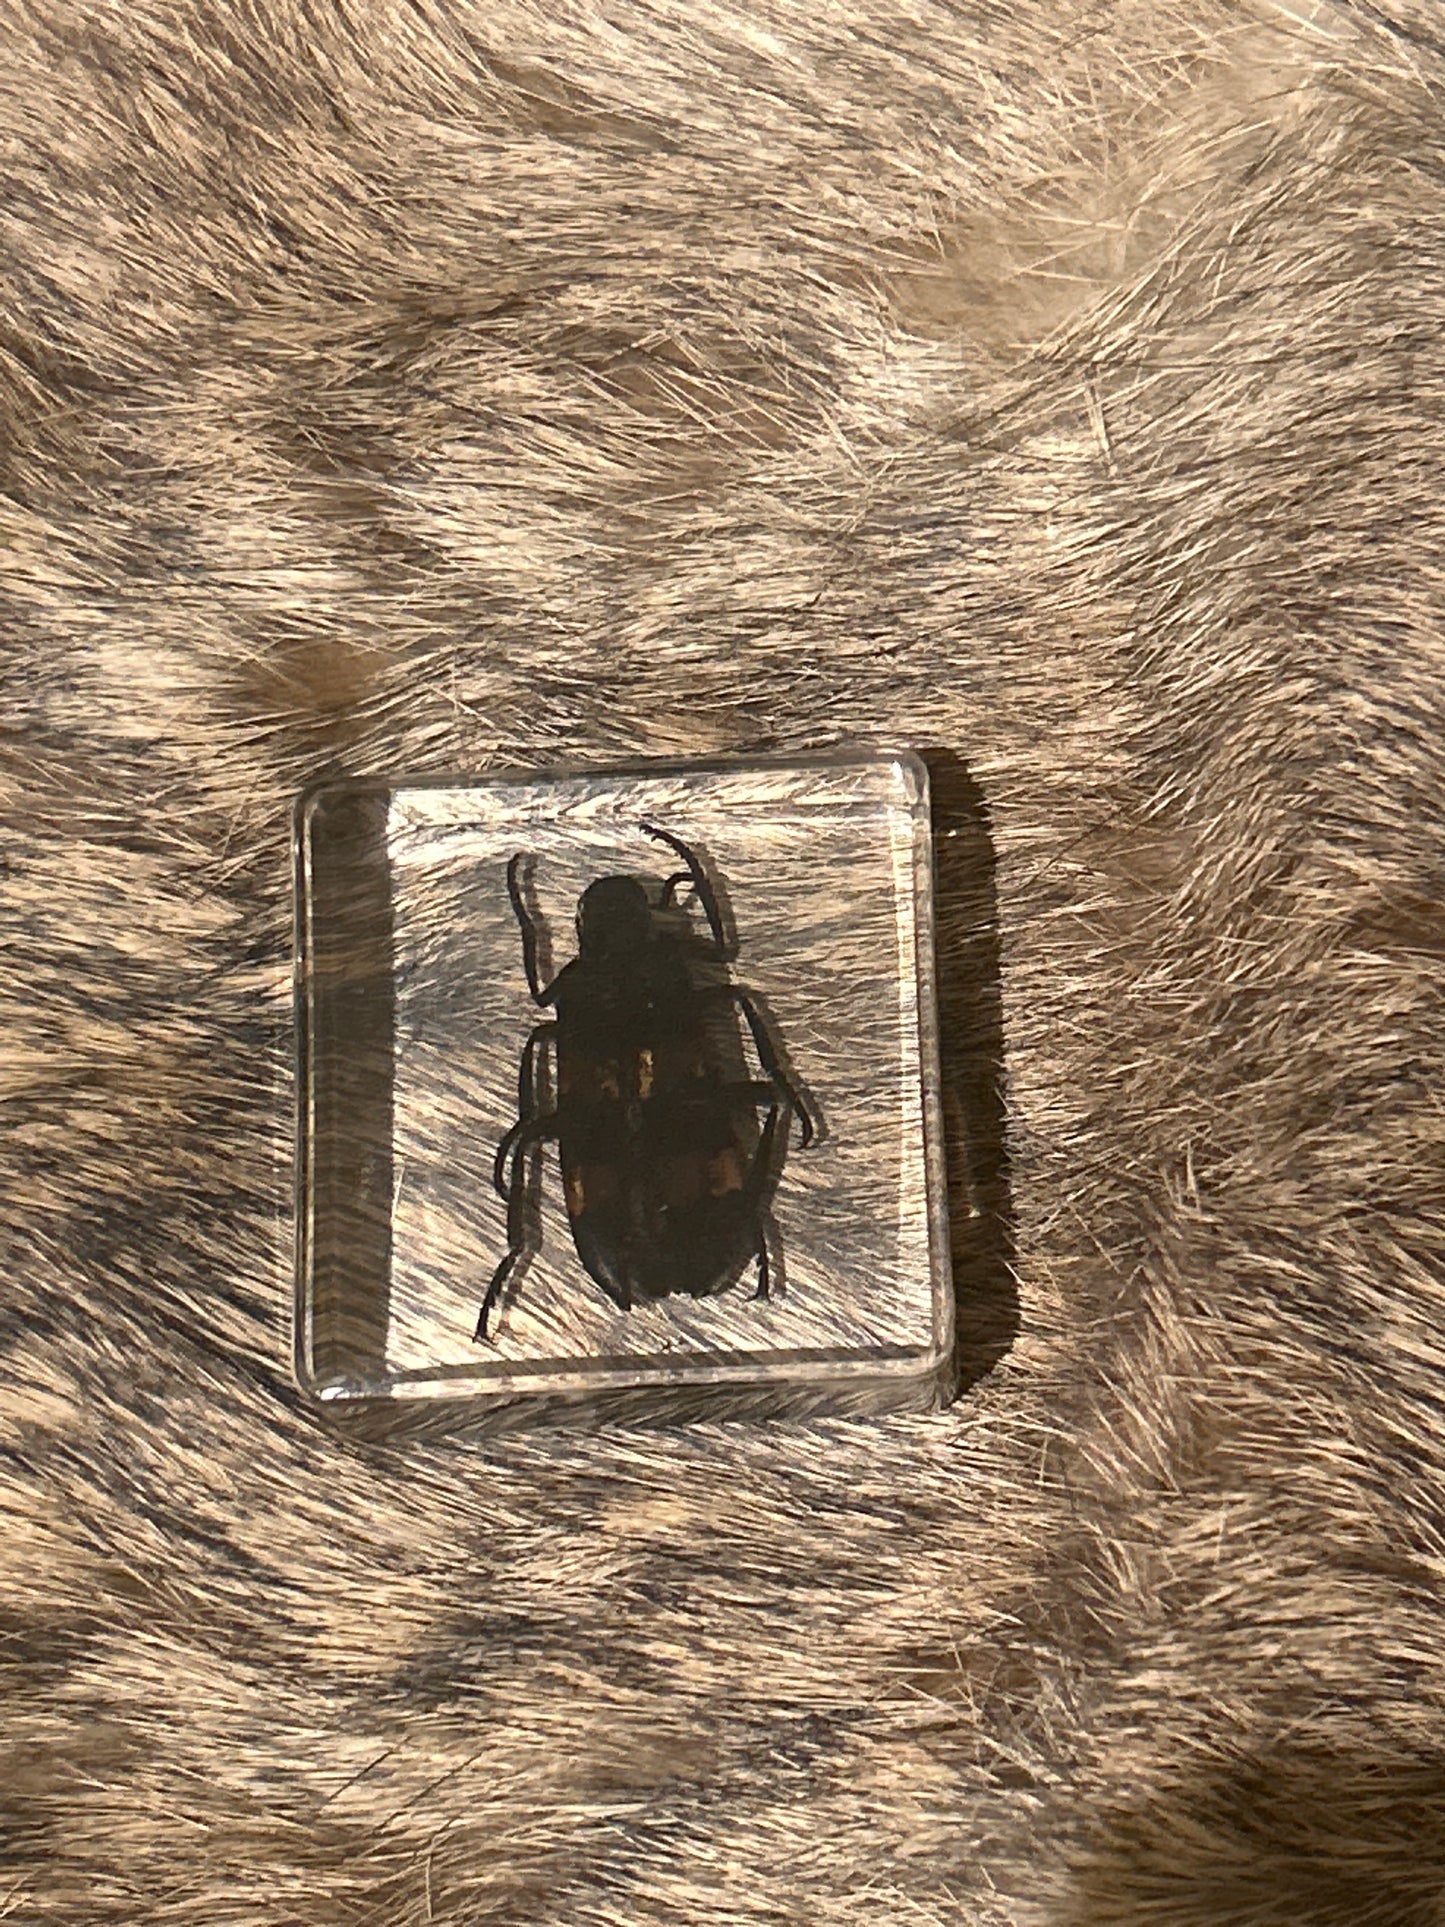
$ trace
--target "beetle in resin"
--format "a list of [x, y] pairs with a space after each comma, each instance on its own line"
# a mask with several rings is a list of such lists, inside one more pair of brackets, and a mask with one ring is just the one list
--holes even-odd
[[[538, 927], [523, 892], [524, 853], [514, 854], [507, 868], [507, 891], [521, 932], [524, 969], [533, 1001], [555, 1015], [529, 1034], [518, 1070], [518, 1119], [499, 1145], [493, 1179], [508, 1208], [508, 1249], [487, 1287], [475, 1335], [482, 1340], [510, 1278], [540, 1244], [540, 1226], [529, 1204], [536, 1163], [549, 1141], [557, 1146], [567, 1214], [578, 1257], [588, 1275], [620, 1310], [678, 1293], [700, 1299], [728, 1290], [755, 1264], [759, 1298], [770, 1294], [770, 1206], [796, 1119], [802, 1149], [819, 1134], [816, 1113], [788, 1070], [783, 1052], [758, 999], [729, 975], [738, 951], [725, 932], [716, 892], [695, 852], [672, 832], [644, 822], [638, 827], [679, 857], [686, 868], [650, 885], [634, 875], [600, 876], [584, 890], [577, 908], [577, 954], [546, 985], [540, 981]], [[675, 895], [686, 884], [707, 923], [708, 936], [699, 935]], [[758, 1060], [747, 1062], [743, 1024]], [[551, 1053], [550, 1080], [539, 1061]]]

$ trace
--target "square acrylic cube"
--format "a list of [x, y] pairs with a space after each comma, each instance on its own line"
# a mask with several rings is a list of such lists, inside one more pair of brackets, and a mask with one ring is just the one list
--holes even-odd
[[659, 1418], [927, 1408], [949, 1397], [953, 1316], [939, 1115], [927, 769], [915, 756], [866, 750], [813, 758], [430, 782], [338, 781], [310, 790], [297, 811], [298, 1112], [296, 1362], [301, 1388], [330, 1413], [370, 1432], [615, 1417]]

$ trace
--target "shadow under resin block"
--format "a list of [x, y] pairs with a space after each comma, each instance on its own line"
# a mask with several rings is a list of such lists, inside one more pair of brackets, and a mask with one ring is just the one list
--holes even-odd
[[448, 783], [332, 782], [305, 797], [297, 817], [299, 1109], [296, 1354], [300, 1385], [332, 1414], [374, 1431], [609, 1417], [659, 1418], [930, 1407], [949, 1396], [953, 1312], [938, 1113], [927, 773], [915, 757], [860, 751], [798, 761], [697, 765]]

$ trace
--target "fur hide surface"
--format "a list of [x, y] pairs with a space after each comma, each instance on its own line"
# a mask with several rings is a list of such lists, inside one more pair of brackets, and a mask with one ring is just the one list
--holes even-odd
[[[1428, 0], [826, 0], [333, 0], [4, 0], [0, 7], [0, 631], [3, 635], [4, 1478], [0, 1918], [66, 1927], [970, 1923], [968, 1927], [1427, 1927], [1445, 1912], [1445, 1314], [1441, 555], [1445, 555], [1445, 36]], [[289, 1370], [290, 805], [320, 772], [420, 774], [819, 747], [843, 740], [914, 744], [939, 776], [943, 979], [952, 1177], [978, 1204], [956, 1248], [969, 1385], [939, 1416], [374, 1446], [332, 1437], [300, 1407]]]

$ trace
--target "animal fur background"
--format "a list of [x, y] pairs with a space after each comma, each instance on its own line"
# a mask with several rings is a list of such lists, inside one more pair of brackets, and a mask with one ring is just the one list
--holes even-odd
[[[4, 647], [4, 1863], [0, 1915], [16, 1922], [282, 1927], [739, 1922], [1426, 1927], [1445, 1911], [1445, 1404], [1442, 1400], [1442, 442], [1445, 426], [1445, 26], [1428, 0], [869, 1], [9, 0], [0, 9], [0, 585]], [[370, 1448], [327, 1437], [290, 1390], [286, 1250], [290, 800], [320, 770], [424, 772], [825, 744], [848, 737], [917, 743], [952, 773], [941, 828], [955, 1190], [979, 1203], [959, 1237], [973, 1385], [936, 1418]]]

